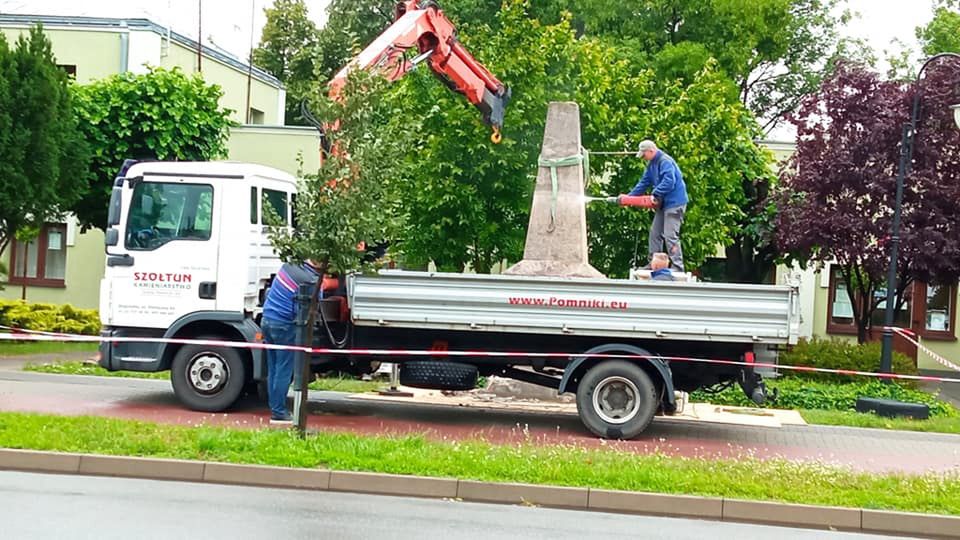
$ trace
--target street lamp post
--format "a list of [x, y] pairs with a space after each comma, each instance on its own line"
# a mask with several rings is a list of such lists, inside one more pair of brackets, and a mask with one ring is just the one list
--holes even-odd
[[[917, 88], [914, 94], [911, 111], [910, 123], [903, 126], [902, 139], [896, 184], [896, 190], [894, 212], [891, 230], [891, 242], [885, 305], [884, 331], [882, 342], [881, 364], [880, 369], [882, 373], [890, 373], [892, 369], [892, 345], [893, 335], [895, 291], [897, 286], [897, 262], [900, 240], [901, 210], [905, 177], [910, 171], [913, 154], [913, 147], [918, 119], [920, 103], [920, 92]], [[935, 61], [945, 57], [960, 59], [960, 54], [952, 53], [940, 53], [927, 59], [916, 76], [914, 86], [918, 84], [925, 69]], [[960, 103], [951, 107], [954, 113], [954, 120], [960, 130]]]

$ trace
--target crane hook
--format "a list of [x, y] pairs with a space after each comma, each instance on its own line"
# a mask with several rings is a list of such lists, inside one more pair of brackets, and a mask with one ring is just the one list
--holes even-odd
[[495, 144], [499, 144], [502, 139], [501, 131], [499, 126], [493, 126], [492, 131], [490, 138], [491, 142]]

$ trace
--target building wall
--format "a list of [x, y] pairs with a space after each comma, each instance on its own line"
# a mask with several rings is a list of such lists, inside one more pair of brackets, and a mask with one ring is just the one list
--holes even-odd
[[[99, 301], [99, 282], [103, 275], [105, 263], [104, 246], [104, 233], [98, 229], [92, 229], [84, 233], [71, 225], [68, 229], [66, 245], [67, 250], [65, 284], [65, 288], [54, 288], [30, 286], [26, 287], [26, 300], [32, 302], [46, 302], [58, 304], [71, 304], [79, 308], [97, 309]], [[7, 284], [4, 291], [0, 291], [0, 299], [21, 299], [24, 290], [20, 284]], [[10, 247], [0, 258], [9, 269], [10, 263]]]
[[[82, 84], [118, 73], [121, 69], [121, 33], [116, 31], [98, 30], [43, 28], [52, 44], [52, 50], [58, 64], [76, 66], [76, 81]], [[12, 45], [21, 33], [28, 33], [28, 27], [5, 27], [0, 29]]]
[[[44, 28], [44, 32], [50, 40], [57, 63], [76, 66], [76, 81], [82, 84], [123, 72], [145, 73], [147, 65], [169, 68], [178, 67], [188, 74], [197, 72], [197, 51], [175, 40], [169, 40], [152, 30], [140, 28], [107, 27], [97, 28], [65, 28], [49, 25]], [[232, 110], [231, 119], [238, 123], [247, 123], [248, 72], [204, 54], [202, 61], [202, 76], [206, 82], [220, 86], [223, 92], [219, 105]], [[263, 113], [258, 122], [267, 125], [283, 125], [284, 119], [285, 89], [258, 79], [255, 75], [250, 78], [250, 107]], [[29, 24], [10, 24], [0, 29], [11, 43], [21, 34], [29, 32]], [[122, 53], [124, 40], [127, 44], [126, 57]]]
[[[231, 119], [241, 124], [247, 122], [247, 75], [212, 58], [204, 57], [201, 66], [201, 74], [206, 82], [219, 85], [224, 92], [219, 104], [231, 110]], [[282, 113], [282, 105], [278, 108], [278, 102], [282, 104], [284, 94], [282, 89], [273, 87], [252, 76], [250, 84], [250, 107], [263, 112], [263, 125], [282, 125], [284, 121]], [[161, 62], [161, 66], [167, 68], [178, 67], [187, 73], [195, 73], [197, 68], [197, 55], [195, 49], [190, 49], [176, 42], [172, 42]]]
[[232, 129], [228, 143], [228, 160], [241, 161], [260, 164], [276, 168], [295, 175], [315, 173], [319, 167], [319, 137], [317, 131], [312, 128], [289, 126], [258, 126], [244, 125]]
[[[856, 341], [856, 336], [832, 334], [828, 334], [826, 329], [829, 304], [829, 278], [827, 272], [818, 272], [815, 279], [814, 304], [814, 314], [813, 333], [815, 337]], [[955, 363], [960, 362], [960, 343], [956, 340], [947, 341], [941, 340], [921, 339], [922, 344], [941, 356]], [[929, 355], [921, 350], [917, 355], [917, 364], [920, 369], [941, 370], [949, 370], [940, 364]], [[960, 322], [960, 316], [956, 313], [952, 313], [952, 320], [953, 328], [957, 329]]]

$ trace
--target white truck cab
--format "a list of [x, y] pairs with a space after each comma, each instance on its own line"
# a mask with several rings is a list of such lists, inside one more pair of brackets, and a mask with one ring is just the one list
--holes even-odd
[[[259, 341], [257, 321], [265, 287], [281, 264], [267, 236], [264, 221], [266, 203], [290, 225], [293, 219], [292, 203], [296, 190], [296, 178], [284, 172], [260, 165], [230, 162], [127, 162], [113, 185], [106, 236], [106, 267], [100, 290], [100, 313], [104, 336], [204, 337], [242, 341]], [[225, 349], [229, 358], [206, 351], [200, 356], [180, 359], [191, 388], [196, 392], [199, 408], [218, 409], [220, 402], [203, 405], [203, 395], [222, 396], [225, 385], [242, 387], [244, 383], [263, 378], [262, 355], [257, 351]], [[157, 343], [119, 343], [101, 346], [101, 365], [112, 370], [160, 371], [170, 368], [190, 347], [165, 346]], [[243, 366], [230, 366], [238, 360]]]

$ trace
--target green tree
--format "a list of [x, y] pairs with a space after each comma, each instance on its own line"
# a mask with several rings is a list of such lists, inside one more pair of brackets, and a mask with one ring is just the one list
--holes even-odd
[[[603, 38], [625, 51], [637, 68], [649, 66], [663, 80], [683, 79], [689, 83], [711, 57], [719, 61], [719, 67], [736, 85], [736, 96], [764, 121], [764, 130], [769, 129], [795, 108], [803, 96], [815, 91], [832, 64], [830, 60], [840, 54], [848, 56], [862, 53], [853, 43], [841, 39], [837, 30], [850, 17], [841, 9], [847, 0], [652, 0], [626, 3], [619, 0], [529, 0], [530, 14], [545, 24], [556, 24], [567, 13], [572, 14], [572, 25], [579, 35]], [[468, 26], [480, 22], [492, 23], [499, 6], [498, 0], [448, 0], [443, 4], [451, 17]]]
[[286, 124], [300, 124], [299, 107], [301, 101], [314, 84], [314, 74], [319, 34], [315, 25], [309, 18], [304, 0], [276, 0], [271, 7], [265, 8], [266, 20], [258, 47], [253, 52], [253, 62], [281, 80], [287, 87]]
[[18, 232], [33, 230], [47, 221], [60, 218], [87, 190], [88, 150], [79, 133], [68, 77], [57, 65], [48, 39], [39, 25], [19, 37], [14, 48], [10, 48], [4, 36], [0, 33], [0, 255]]
[[[760, 132], [756, 120], [740, 103], [723, 98], [731, 83], [711, 61], [686, 85], [675, 82], [666, 86], [656, 85], [624, 106], [627, 123], [615, 122], [600, 136], [600, 141], [617, 140], [616, 130], [629, 126], [620, 137], [621, 147], [634, 148], [637, 140], [651, 138], [677, 161], [682, 170], [691, 202], [688, 206], [682, 236], [685, 263], [691, 268], [697, 268], [721, 246], [731, 245], [743, 232], [742, 225], [747, 219], [752, 186], [770, 178], [771, 156], [753, 142]], [[609, 275], [626, 276], [639, 239], [641, 264], [646, 255], [645, 241], [652, 214], [626, 208], [593, 205], [588, 213], [592, 264]], [[644, 165], [639, 159], [621, 160], [609, 165], [609, 185], [594, 187], [594, 193], [626, 193], [642, 175]]]
[[327, 23], [319, 34], [316, 52], [316, 76], [322, 84], [328, 81], [354, 56], [373, 41], [377, 36], [393, 22], [395, 0], [332, 0], [327, 7]]
[[220, 107], [221, 89], [215, 85], [207, 85], [199, 75], [189, 77], [176, 68], [172, 70], [153, 68], [145, 74], [122, 73], [85, 85], [75, 87], [75, 102], [81, 120], [80, 127], [93, 152], [93, 160], [91, 168], [92, 189], [72, 208], [83, 226], [105, 227], [109, 197], [114, 177], [125, 159], [207, 160], [225, 156], [228, 130], [232, 123], [229, 117], [231, 111]]
[[[537, 158], [542, 140], [547, 103], [560, 99], [580, 102], [584, 145], [593, 149], [632, 148], [643, 138], [654, 137], [681, 162], [693, 197], [685, 231], [685, 252], [694, 268], [721, 243], [729, 243], [743, 204], [742, 178], [765, 175], [767, 158], [751, 141], [759, 133], [754, 118], [730, 94], [735, 92], [727, 78], [710, 63], [687, 87], [679, 82], [661, 83], [650, 70], [638, 70], [605, 40], [576, 36], [567, 18], [548, 26], [529, 16], [523, 2], [511, 1], [498, 13], [497, 32], [481, 22], [460, 35], [466, 46], [500, 78], [512, 86], [515, 97], [507, 111], [504, 142], [498, 146], [487, 144], [488, 131], [478, 120], [477, 112], [461, 98], [439, 85], [428, 71], [415, 72], [402, 81], [390, 98], [405, 106], [405, 116], [419, 139], [409, 153], [406, 182], [401, 195], [406, 223], [400, 246], [407, 264], [421, 266], [432, 259], [443, 270], [459, 271], [466, 265], [484, 273], [502, 259], [518, 260], [522, 252]], [[636, 233], [644, 234], [650, 223], [650, 213], [592, 205], [588, 211], [592, 264], [611, 275], [626, 275]], [[595, 160], [590, 164], [598, 181], [593, 192], [619, 193], [631, 188], [642, 172], [640, 159]]]
[[941, 1], [935, 8], [933, 19], [925, 26], [916, 28], [916, 35], [920, 43], [923, 53], [928, 56], [943, 52], [960, 52], [960, 12], [955, 10], [960, 2], [954, 1]]
[[[328, 134], [337, 151], [325, 159], [318, 173], [305, 175], [300, 182], [295, 205], [297, 219], [296, 230], [275, 226], [270, 229], [271, 240], [284, 260], [295, 261], [316, 260], [329, 272], [345, 273], [364, 267], [357, 243], [372, 245], [395, 236], [398, 217], [393, 200], [395, 175], [401, 168], [409, 134], [401, 121], [402, 112], [383, 103], [387, 81], [366, 72], [358, 71], [351, 74], [339, 100], [331, 102], [320, 85], [310, 97], [310, 105], [322, 119], [329, 123], [338, 122], [338, 128]], [[272, 216], [272, 223], [278, 223], [278, 217]]]

